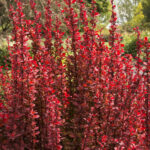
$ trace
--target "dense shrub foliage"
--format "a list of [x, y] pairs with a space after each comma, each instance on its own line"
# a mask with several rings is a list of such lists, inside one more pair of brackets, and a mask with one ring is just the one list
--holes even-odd
[[[23, 12], [23, 4], [18, 0], [16, 0], [17, 8], [10, 7], [10, 16], [13, 22], [12, 39], [14, 44], [8, 47], [10, 56], [11, 66], [11, 70], [6, 66], [0, 66], [0, 145], [0, 149], [5, 150], [58, 150], [62, 149], [67, 150], [132, 150], [137, 149], [148, 150], [150, 146], [150, 87], [150, 80], [149, 76], [150, 62], [150, 45], [146, 36], [142, 41], [138, 28], [134, 29], [137, 33], [137, 55], [134, 60], [132, 55], [124, 54], [124, 46], [121, 42], [120, 34], [117, 31], [115, 7], [113, 0], [111, 0], [112, 6], [112, 12], [109, 41], [109, 46], [106, 45], [101, 30], [96, 31], [96, 17], [97, 15], [95, 1], [93, 0], [90, 13], [91, 17], [88, 19], [85, 6], [83, 0], [64, 0], [65, 5], [61, 6], [58, 0], [55, 5], [60, 9], [58, 15], [51, 12], [51, 1], [47, 0], [47, 4], [45, 8], [45, 20], [44, 24], [40, 22], [41, 13], [37, 11], [34, 0], [30, 0], [30, 6], [34, 16], [34, 20], [27, 20]], [[61, 23], [59, 13], [61, 14], [69, 33], [67, 39], [63, 40], [64, 32], [60, 29]], [[81, 26], [83, 27], [83, 35], [78, 31]], [[74, 8], [74, 5], [79, 7], [78, 14]], [[28, 40], [32, 41], [32, 47], [28, 46]]]

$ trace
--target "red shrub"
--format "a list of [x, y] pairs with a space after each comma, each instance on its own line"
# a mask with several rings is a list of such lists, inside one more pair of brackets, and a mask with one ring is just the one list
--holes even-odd
[[[23, 12], [23, 4], [18, 0], [16, 0], [17, 8], [11, 7], [10, 14], [13, 24], [12, 39], [14, 44], [8, 48], [10, 53], [11, 67], [11, 71], [6, 66], [0, 69], [0, 109], [1, 107], [0, 116], [0, 149], [35, 149], [46, 150], [50, 149], [54, 150], [59, 149], [80, 149], [78, 150], [113, 149], [117, 150], [124, 149], [143, 149], [148, 150], [150, 141], [150, 95], [149, 82], [150, 56], [148, 38], [140, 39], [140, 31], [136, 28], [137, 35], [137, 48], [138, 54], [135, 60], [129, 55], [124, 53], [123, 44], [121, 44], [120, 36], [117, 32], [115, 6], [113, 0], [111, 0], [112, 6], [112, 13], [110, 31], [109, 46], [106, 45], [102, 34], [96, 31], [96, 17], [98, 14], [96, 11], [95, 1], [92, 0], [92, 7], [89, 14], [90, 22], [87, 18], [87, 11], [85, 6], [83, 0], [64, 0], [66, 5], [62, 6], [56, 1], [56, 5], [60, 11], [52, 20], [51, 1], [47, 0], [45, 8], [45, 23], [40, 22], [41, 13], [36, 10], [36, 5], [34, 1], [30, 0], [30, 5], [34, 15], [33, 20], [28, 20]], [[64, 33], [61, 29], [62, 23], [59, 14], [65, 15], [63, 24], [65, 24], [69, 33], [67, 39], [64, 41]], [[78, 5], [79, 11], [74, 10], [74, 4]], [[83, 35], [78, 31], [83, 27]], [[32, 46], [27, 46], [30, 39]], [[140, 57], [145, 53], [145, 59]]]

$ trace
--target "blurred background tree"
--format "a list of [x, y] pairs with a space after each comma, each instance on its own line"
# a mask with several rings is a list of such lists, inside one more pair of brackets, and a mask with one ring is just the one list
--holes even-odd
[[132, 28], [133, 28], [137, 26], [138, 26], [142, 29], [143, 28], [144, 18], [145, 18], [143, 12], [143, 7], [141, 2], [140, 1], [135, 9], [134, 14], [133, 12], [133, 16], [129, 23]]
[[145, 27], [150, 29], [150, 0], [142, 0], [143, 12], [144, 17]]
[[8, 8], [9, 0], [7, 1], [0, 0], [0, 31], [3, 32], [7, 31], [8, 30], [10, 26], [10, 22], [9, 17]]
[[115, 1], [117, 6], [118, 16], [119, 20], [118, 21], [120, 25], [121, 29], [127, 31], [132, 32], [132, 28], [138, 26], [139, 26], [141, 30], [145, 30], [150, 29], [150, 0], [117, 0]]
[[[136, 10], [141, 0], [115, 0], [117, 7], [118, 22], [120, 26], [121, 30], [128, 31], [126, 32], [131, 32], [133, 27], [131, 25], [131, 20], [136, 16], [139, 14], [139, 10]], [[137, 19], [139, 17], [138, 15]], [[141, 9], [140, 10], [141, 12]], [[135, 12], [136, 11], [136, 14]]]
[[131, 20], [133, 16], [133, 10], [135, 6], [134, 5], [132, 1], [133, 0], [116, 0], [116, 1], [118, 12], [119, 21], [122, 25], [122, 23], [125, 23]]

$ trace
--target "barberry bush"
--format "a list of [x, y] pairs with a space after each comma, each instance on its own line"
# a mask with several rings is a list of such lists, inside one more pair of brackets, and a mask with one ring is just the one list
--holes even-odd
[[[124, 46], [121, 42], [120, 34], [117, 31], [117, 17], [113, 0], [111, 0], [112, 8], [112, 14], [110, 22], [110, 27], [109, 46], [105, 41], [104, 37], [101, 33], [102, 29], [96, 30], [97, 17], [99, 15], [96, 10], [96, 5], [94, 0], [92, 2], [90, 12], [87, 16], [87, 10], [83, 0], [64, 0], [63, 6], [60, 1], [56, 0], [56, 6], [58, 10], [58, 14], [54, 14], [51, 10], [51, 0], [46, 0], [45, 11], [45, 22], [40, 22], [41, 14], [36, 8], [36, 4], [34, 0], [30, 0], [30, 6], [34, 17], [30, 20], [26, 18], [23, 11], [24, 5], [21, 1], [16, 0], [16, 8], [10, 7], [10, 15], [13, 25], [11, 40], [13, 41], [13, 46], [8, 46], [11, 64], [11, 69], [6, 65], [0, 67], [0, 145], [0, 149], [5, 150], [80, 150], [148, 150], [150, 146], [150, 71], [150, 44], [147, 37], [140, 39], [140, 32], [138, 28], [134, 29], [137, 34], [137, 40], [136, 47], [137, 55], [133, 59], [132, 55], [124, 53]], [[64, 33], [61, 28], [62, 24], [66, 26], [68, 33]], [[83, 32], [80, 32], [81, 27]]]

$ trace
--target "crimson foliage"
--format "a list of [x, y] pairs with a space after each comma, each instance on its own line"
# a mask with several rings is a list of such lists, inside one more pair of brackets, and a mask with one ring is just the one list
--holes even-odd
[[[83, 0], [64, 0], [65, 5], [61, 6], [57, 0], [56, 5], [58, 8], [58, 14], [53, 14], [51, 10], [51, 1], [47, 0], [45, 8], [45, 24], [40, 23], [40, 17], [41, 13], [36, 10], [36, 5], [34, 1], [30, 0], [30, 4], [34, 17], [32, 20], [27, 20], [23, 12], [23, 4], [18, 0], [16, 0], [17, 8], [10, 7], [10, 14], [13, 24], [12, 38], [13, 42], [13, 46], [8, 47], [10, 53], [11, 67], [10, 71], [7, 66], [0, 68], [0, 109], [0, 149], [5, 150], [35, 150], [58, 150], [62, 149], [69, 150], [114, 150], [122, 150], [126, 149], [130, 150], [137, 149], [148, 150], [150, 146], [150, 87], [150, 80], [149, 76], [150, 62], [150, 44], [147, 37], [141, 40], [138, 28], [134, 28], [137, 33], [137, 56], [134, 60], [130, 54], [124, 54], [123, 44], [121, 44], [120, 35], [117, 31], [115, 7], [113, 0], [111, 0], [112, 6], [112, 13], [110, 31], [109, 46], [106, 45], [101, 30], [96, 31], [96, 16], [99, 15], [96, 11], [95, 0], [92, 1], [92, 6], [89, 20]], [[64, 34], [61, 28], [60, 13], [68, 30], [69, 34], [66, 40], [64, 40]], [[82, 34], [78, 31], [81, 27], [84, 29]], [[27, 45], [31, 41], [32, 46]], [[52, 15], [55, 15], [54, 19], [52, 19]], [[75, 10], [79, 7], [79, 11]]]

